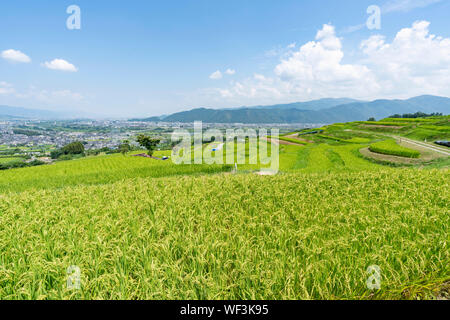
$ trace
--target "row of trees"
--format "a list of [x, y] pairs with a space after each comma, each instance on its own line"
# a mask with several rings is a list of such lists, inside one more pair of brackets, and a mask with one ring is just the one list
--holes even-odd
[[38, 136], [42, 134], [41, 132], [33, 130], [25, 129], [14, 128], [13, 131], [14, 134], [19, 134], [29, 136]]
[[388, 118], [425, 118], [435, 116], [441, 116], [444, 114], [440, 113], [431, 113], [429, 114], [421, 112], [415, 112], [417, 113], [409, 114], [401, 114], [403, 115], [397, 114], [393, 115]]
[[[124, 155], [131, 151], [137, 149], [132, 146], [128, 140], [126, 140], [116, 148], [118, 149], [111, 149], [107, 147], [99, 149], [86, 151], [88, 155], [97, 155], [103, 152], [109, 154], [117, 153], [121, 153]], [[137, 137], [137, 141], [142, 147], [146, 148], [149, 155], [151, 156], [156, 148], [160, 141], [159, 139], [153, 139], [145, 135], [141, 135]]]
[[[394, 114], [394, 115], [387, 117], [390, 118], [424, 118], [436, 116], [441, 116], [444, 114], [440, 113], [432, 113], [428, 114], [423, 112], [415, 112], [417, 113], [409, 114], [411, 113], [403, 114]], [[376, 121], [376, 120], [373, 116], [366, 121]]]
[[105, 147], [97, 149], [92, 149], [85, 151], [86, 155], [98, 155], [102, 153], [111, 154], [120, 153], [125, 154], [135, 149], [130, 145], [128, 141], [125, 141], [115, 149], [107, 147]]
[[[103, 152], [111, 154], [112, 153], [120, 153], [125, 154], [133, 150], [133, 148], [130, 144], [130, 142], [126, 140], [115, 149], [111, 149], [106, 147], [101, 149], [85, 151], [85, 148], [83, 143], [79, 141], [73, 142], [59, 149], [55, 150], [51, 152], [51, 159], [69, 159], [74, 156], [97, 155]], [[143, 147], [147, 150], [148, 155], [152, 156], [161, 139], [155, 139], [145, 135], [139, 135], [137, 138], [137, 142]]]
[[38, 160], [34, 160], [29, 162], [19, 161], [13, 161], [5, 163], [0, 163], [0, 170], [4, 170], [18, 168], [29, 167], [43, 165], [45, 164], [45, 162]]

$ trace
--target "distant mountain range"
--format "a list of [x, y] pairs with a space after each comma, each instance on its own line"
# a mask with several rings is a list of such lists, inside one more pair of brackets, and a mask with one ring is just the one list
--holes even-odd
[[153, 117], [142, 119], [131, 119], [136, 120], [154, 122], [162, 121], [167, 122], [180, 122], [184, 123], [198, 121], [202, 121], [206, 123], [251, 123], [255, 124], [262, 123], [334, 123], [339, 122], [362, 121], [373, 117], [377, 119], [381, 119], [395, 114], [414, 113], [418, 111], [428, 113], [439, 112], [445, 114], [450, 114], [450, 98], [426, 95], [404, 100], [390, 100], [360, 101], [346, 98], [338, 99], [323, 99], [306, 102], [302, 102], [287, 104], [281, 104], [265, 106], [245, 107], [230, 109], [216, 109], [200, 108], [182, 112], [175, 113], [171, 115], [160, 117]]
[[[330, 123], [366, 120], [372, 117], [379, 119], [395, 114], [414, 113], [419, 111], [427, 113], [438, 112], [445, 114], [450, 114], [450, 98], [425, 95], [405, 100], [388, 100], [362, 101], [345, 98], [336, 99], [330, 98], [296, 103], [222, 109], [216, 109], [200, 108], [158, 117], [153, 117], [141, 119], [130, 119], [151, 122], [177, 122], [188, 123], [196, 121], [202, 121], [206, 123], [252, 123], [256, 124], [271, 123]], [[57, 112], [45, 110], [23, 108], [7, 106], [0, 106], [0, 120], [19, 120], [30, 119], [49, 120], [83, 118], [92, 118], [87, 114], [75, 114], [67, 112]]]
[[[290, 109], [307, 110], [316, 111], [333, 107], [340, 105], [352, 103], [357, 102], [363, 102], [363, 101], [347, 98], [325, 98], [323, 99], [316, 100], [305, 102], [298, 102], [286, 104], [279, 104], [266, 106], [244, 107], [239, 108], [242, 109], [276, 109], [280, 110], [285, 109]], [[229, 108], [229, 110], [233, 108]]]

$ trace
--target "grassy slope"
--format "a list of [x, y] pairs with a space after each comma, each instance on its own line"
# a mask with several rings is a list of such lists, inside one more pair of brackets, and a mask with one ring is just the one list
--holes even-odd
[[0, 171], [0, 193], [11, 191], [22, 191], [32, 189], [41, 189], [60, 188], [77, 185], [87, 185], [111, 183], [117, 181], [128, 178], [139, 177], [159, 177], [177, 175], [184, 175], [214, 173], [231, 170], [223, 166], [182, 165], [178, 166], [173, 165], [171, 161], [158, 161], [140, 157], [124, 156], [120, 154], [110, 155], [86, 158], [78, 160], [66, 161], [58, 162], [52, 165]]

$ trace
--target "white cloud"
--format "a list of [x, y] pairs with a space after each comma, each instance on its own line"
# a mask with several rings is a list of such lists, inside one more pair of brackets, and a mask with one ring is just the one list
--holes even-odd
[[450, 83], [450, 38], [446, 38], [438, 37], [429, 33], [429, 27], [430, 23], [426, 21], [418, 21], [413, 24], [411, 28], [405, 28], [399, 31], [391, 43], [387, 43], [385, 37], [378, 35], [373, 36], [362, 42], [361, 48], [366, 55], [365, 63], [369, 66], [378, 79], [378, 83], [384, 88], [384, 94], [409, 95], [426, 93], [435, 94], [450, 95], [450, 88], [448, 84]]
[[214, 72], [208, 77], [211, 79], [215, 80], [222, 79], [223, 75], [222, 75], [221, 71], [218, 70]]
[[[88, 112], [92, 112], [91, 100], [95, 96], [89, 95], [84, 95], [69, 89], [59, 88], [42, 88], [31, 85], [25, 87], [15, 86], [7, 82], [0, 81], [0, 104], [13, 105], [41, 108], [45, 106], [46, 109], [53, 110], [61, 110], [61, 108], [72, 108], [76, 110], [84, 109]], [[90, 104], [91, 109], [86, 109]]]
[[[37, 101], [41, 103], [51, 104], [59, 106], [72, 103], [77, 103], [85, 100], [82, 94], [66, 89], [61, 89], [57, 90], [53, 89], [41, 89], [31, 85], [24, 91], [19, 92], [14, 90], [14, 97], [19, 99], [36, 102]], [[2, 83], [0, 81], [0, 88], [2, 87]]]
[[443, 1], [441, 0], [392, 0], [388, 2], [382, 7], [382, 12], [384, 13], [399, 12], [407, 12], [417, 8], [423, 8], [428, 6]]
[[52, 91], [50, 94], [51, 97], [57, 99], [64, 99], [69, 98], [69, 99], [78, 101], [83, 99], [83, 97], [81, 94], [67, 90], [55, 90], [57, 91]]
[[74, 65], [70, 63], [65, 60], [61, 59], [55, 59], [50, 62], [46, 62], [42, 64], [49, 69], [62, 71], [71, 72], [77, 72], [78, 70]]
[[286, 46], [282, 46], [280, 45], [269, 50], [264, 53], [264, 56], [271, 58], [276, 57], [283, 57], [291, 53], [292, 51], [298, 45], [294, 42], [292, 43], [291, 43]]
[[77, 102], [83, 100], [83, 96], [79, 93], [73, 92], [70, 90], [38, 90], [34, 87], [25, 97], [31, 98], [47, 103], [52, 103], [54, 104], [72, 102]]
[[228, 75], [233, 75], [237, 72], [233, 69], [228, 69], [224, 72]]
[[349, 97], [363, 99], [390, 98], [404, 98], [423, 94], [450, 95], [450, 38], [444, 38], [429, 33], [430, 22], [420, 21], [407, 28], [401, 29], [390, 43], [381, 35], [375, 35], [363, 41], [354, 56], [362, 56], [362, 60], [345, 62], [341, 39], [336, 36], [334, 26], [326, 25], [317, 32], [315, 40], [305, 43], [296, 50], [282, 56], [280, 61], [274, 68], [272, 74], [256, 74], [252, 77], [231, 82], [226, 88], [214, 88], [204, 91], [206, 98], [223, 105], [266, 104], [279, 102], [300, 101], [325, 97]]
[[262, 91], [262, 95], [272, 94], [283, 99], [306, 98], [311, 95], [320, 96], [340, 96], [345, 95], [345, 91], [354, 93], [356, 88], [363, 92], [373, 90], [373, 79], [369, 70], [366, 66], [358, 64], [346, 64], [342, 63], [344, 56], [342, 48], [341, 40], [336, 36], [334, 27], [327, 24], [317, 32], [315, 41], [311, 41], [303, 45], [296, 51], [292, 52], [286, 57], [281, 59], [281, 61], [274, 69], [275, 77], [265, 77], [261, 75], [256, 75], [252, 81], [254, 90], [235, 90], [235, 92], [253, 92], [252, 96], [256, 96], [258, 92]]
[[366, 66], [357, 64], [346, 64], [342, 63], [344, 56], [341, 41], [336, 35], [334, 26], [326, 24], [317, 33], [315, 41], [311, 41], [300, 47], [298, 51], [294, 52], [286, 59], [282, 59], [280, 64], [275, 67], [275, 74], [283, 83], [284, 90], [289, 94], [301, 94], [308, 95], [313, 92], [319, 95], [323, 94], [332, 96], [347, 88], [359, 88], [365, 91], [370, 89], [371, 76], [370, 71]]
[[340, 33], [343, 34], [347, 34], [355, 32], [360, 30], [366, 27], [366, 23], [361, 24], [355, 25], [354, 25], [343, 28]]
[[[408, 12], [417, 8], [424, 8], [433, 4], [438, 3], [443, 1], [441, 0], [391, 0], [382, 5], [381, 10], [382, 14], [386, 14], [398, 12]], [[366, 28], [366, 23], [356, 25], [348, 26], [344, 28], [339, 32], [342, 34], [347, 34], [355, 32], [360, 30]]]
[[10, 49], [8, 50], [6, 50], [2, 51], [1, 56], [3, 58], [12, 62], [29, 63], [31, 62], [31, 59], [25, 54], [18, 50]]
[[0, 84], [0, 95], [6, 95], [11, 94], [15, 92], [15, 90], [11, 84], [7, 83], [8, 82], [1, 81]]

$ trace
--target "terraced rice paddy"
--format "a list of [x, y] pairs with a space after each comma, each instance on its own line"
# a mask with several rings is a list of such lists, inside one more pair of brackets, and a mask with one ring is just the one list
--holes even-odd
[[214, 173], [226, 171], [230, 171], [231, 167], [216, 165], [218, 166], [186, 165], [175, 166], [171, 161], [150, 161], [146, 158], [127, 156], [117, 154], [115, 155], [102, 156], [76, 160], [58, 162], [54, 164], [36, 167], [9, 170], [0, 172], [0, 193], [12, 191], [13, 192], [23, 191], [31, 189], [39, 189], [60, 188], [77, 185], [88, 185], [109, 183], [132, 177], [158, 177], [178, 175], [189, 175]]
[[17, 161], [21, 161], [25, 160], [23, 158], [15, 157], [0, 157], [0, 164], [5, 163], [13, 162]]
[[[238, 174], [231, 174], [232, 165], [176, 165], [171, 162], [123, 155], [101, 156], [57, 163], [44, 166], [0, 171], [0, 299], [368, 299], [389, 298], [398, 299], [435, 298], [443, 284], [450, 280], [450, 253], [448, 249], [450, 220], [450, 176], [447, 159], [439, 159], [424, 170], [387, 167], [364, 158], [358, 151], [381, 139], [378, 132], [359, 132], [359, 124], [324, 127], [323, 135], [338, 139], [324, 139], [313, 134], [308, 136], [309, 143], [305, 145], [280, 145], [280, 173], [274, 177], [253, 175], [261, 166], [248, 163], [250, 155], [248, 143], [242, 145], [247, 164], [238, 164]], [[372, 292], [366, 287], [367, 266], [376, 265], [381, 268], [381, 290]], [[66, 283], [68, 266], [78, 266], [81, 272], [81, 290], [68, 290]], [[210, 153], [216, 144], [200, 146], [205, 151]], [[227, 144], [219, 150], [226, 160]], [[169, 155], [171, 152], [159, 152], [156, 156]]]

